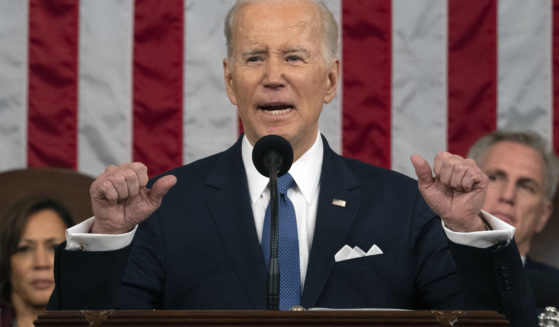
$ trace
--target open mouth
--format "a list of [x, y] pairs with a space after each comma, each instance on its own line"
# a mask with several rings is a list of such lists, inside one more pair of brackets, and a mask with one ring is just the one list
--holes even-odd
[[258, 109], [263, 110], [273, 115], [279, 115], [284, 114], [288, 112], [293, 109], [294, 109], [294, 106], [289, 104], [268, 104], [259, 106], [258, 105]]

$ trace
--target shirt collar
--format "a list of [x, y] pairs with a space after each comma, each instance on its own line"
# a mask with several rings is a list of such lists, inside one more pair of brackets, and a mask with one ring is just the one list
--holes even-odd
[[[298, 160], [294, 162], [289, 171], [289, 172], [309, 205], [318, 190], [321, 171], [323, 158], [323, 143], [319, 131], [313, 145]], [[242, 141], [242, 157], [245, 170], [247, 174], [248, 184], [251, 201], [254, 204], [266, 189], [268, 184], [269, 179], [261, 175], [257, 170], [252, 161], [252, 153], [253, 147], [250, 143], [245, 134]]]

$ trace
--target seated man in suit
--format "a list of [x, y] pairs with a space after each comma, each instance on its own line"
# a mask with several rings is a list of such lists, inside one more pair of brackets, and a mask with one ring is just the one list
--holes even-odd
[[[294, 213], [280, 218], [280, 240], [282, 224], [289, 223], [288, 216], [296, 220], [287, 239], [296, 245], [289, 268], [292, 278], [280, 282], [280, 309], [287, 309], [294, 305], [307, 307], [356, 308], [368, 307], [420, 309], [492, 309], [505, 313], [515, 327], [536, 325], [535, 306], [512, 235], [514, 228], [481, 211], [489, 180], [472, 160], [447, 153], [437, 155], [432, 168], [421, 156], [411, 157], [419, 182], [400, 174], [334, 154], [319, 131], [319, 118], [323, 104], [332, 100], [337, 90], [340, 62], [337, 56], [337, 24], [327, 7], [310, 0], [237, 1], [224, 21], [228, 56], [223, 62], [226, 91], [231, 102], [236, 105], [246, 133], [228, 150], [171, 171], [148, 183], [147, 167], [138, 162], [109, 167], [92, 183], [91, 194], [94, 217], [69, 231], [66, 245], [58, 249], [55, 266], [56, 285], [49, 308], [212, 309], [266, 309], [266, 261], [265, 257], [266, 211], [270, 197], [267, 179], [258, 173], [251, 159], [252, 148], [261, 137], [272, 134], [283, 136], [293, 148], [294, 160], [287, 176], [294, 181], [282, 194], [282, 201], [292, 204]], [[354, 258], [344, 253], [349, 247], [354, 249]], [[280, 241], [280, 257], [285, 243]]]
[[[530, 259], [529, 255], [531, 243], [535, 235], [543, 230], [552, 213], [554, 196], [559, 176], [559, 162], [553, 151], [548, 150], [544, 139], [536, 133], [527, 131], [502, 131], [498, 130], [479, 139], [471, 148], [468, 156], [476, 161], [479, 166], [488, 176], [490, 180], [485, 201], [482, 208], [493, 215], [516, 227], [515, 240], [526, 270], [535, 282], [539, 279], [544, 278], [548, 275], [547, 282], [554, 281], [559, 286], [559, 269]], [[541, 304], [557, 306], [559, 294], [556, 294], [554, 303]], [[546, 294], [536, 294], [536, 298], [542, 298]], [[549, 289], [539, 289], [544, 293], [549, 293]]]

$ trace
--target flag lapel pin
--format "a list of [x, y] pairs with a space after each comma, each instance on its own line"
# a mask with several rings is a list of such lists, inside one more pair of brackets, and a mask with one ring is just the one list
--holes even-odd
[[343, 207], [345, 208], [346, 206], [346, 202], [345, 200], [337, 199], [334, 198], [332, 202], [332, 204], [336, 206]]

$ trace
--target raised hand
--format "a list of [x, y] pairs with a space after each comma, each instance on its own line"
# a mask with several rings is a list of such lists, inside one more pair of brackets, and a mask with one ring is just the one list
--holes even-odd
[[91, 185], [90, 192], [92, 207], [95, 217], [91, 233], [114, 234], [129, 232], [136, 225], [144, 220], [160, 206], [163, 197], [177, 181], [176, 177], [172, 175], [165, 176], [157, 180], [150, 189], [145, 188], [148, 181], [147, 168], [143, 163], [136, 162], [122, 164], [118, 166], [110, 165], [105, 170]]
[[411, 160], [418, 178], [418, 185], [419, 189], [430, 208], [441, 217], [448, 228], [457, 232], [468, 232], [484, 230], [484, 226], [479, 214], [485, 198], [489, 181], [487, 177], [472, 159], [465, 159], [460, 156], [445, 152], [441, 152], [436, 155], [433, 166], [433, 170], [424, 158], [416, 154], [411, 156]]

